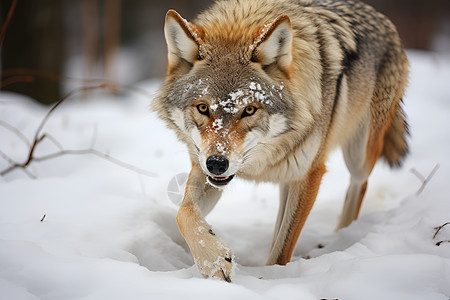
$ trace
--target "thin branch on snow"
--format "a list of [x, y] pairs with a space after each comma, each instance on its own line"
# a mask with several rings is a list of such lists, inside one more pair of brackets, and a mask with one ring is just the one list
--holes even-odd
[[45, 133], [41, 135], [41, 132], [46, 123], [55, 109], [59, 106], [67, 99], [77, 93], [84, 91], [92, 90], [107, 87], [106, 83], [101, 85], [84, 87], [75, 90], [69, 93], [53, 105], [44, 117], [37, 129], [33, 140], [31, 144], [27, 159], [22, 163], [14, 163], [8, 168], [0, 172], [0, 175], [3, 176], [7, 174], [13, 170], [19, 168], [26, 169], [27, 166], [33, 161], [34, 157], [34, 153], [37, 145], [43, 141], [46, 137]]
[[156, 174], [137, 167], [122, 161], [107, 154], [99, 151], [95, 149], [83, 149], [79, 150], [63, 150], [53, 153], [39, 157], [34, 157], [34, 161], [39, 162], [45, 161], [65, 155], [85, 155], [90, 154], [95, 156], [106, 160], [114, 164], [124, 168], [128, 169], [137, 173], [143, 175], [150, 177], [156, 177]]
[[410, 170], [411, 172], [412, 173], [423, 182], [427, 179], [420, 173], [415, 169], [414, 168]]
[[[1, 157], [5, 160], [11, 165], [18, 165], [18, 163], [16, 162], [4, 153], [5, 152], [0, 151], [0, 157]], [[33, 179], [36, 179], [36, 176], [31, 173], [28, 169], [24, 168], [22, 168], [22, 169], [26, 175]], [[0, 171], [0, 175], [3, 176], [3, 171], [1, 173]]]
[[1, 157], [5, 160], [11, 165], [14, 165], [16, 162], [13, 160], [3, 152], [1, 150], [0, 152], [0, 157]]
[[28, 146], [32, 145], [30, 143], [30, 142], [21, 131], [16, 128], [8, 123], [2, 120], [0, 120], [0, 126], [8, 130], [13, 133], [20, 139]]
[[63, 146], [62, 145], [56, 138], [51, 135], [47, 133], [45, 134], [47, 139], [53, 143], [58, 149], [62, 151], [63, 150]]
[[450, 222], [448, 222], [440, 226], [434, 228], [436, 231], [433, 237], [434, 240], [441, 229], [448, 225], [450, 225]]
[[443, 243], [450, 243], [450, 240], [443, 240], [438, 242], [437, 241], [436, 246], [439, 246]]
[[426, 178], [419, 172], [413, 168], [412, 170], [411, 168], [411, 173], [412, 173], [422, 181], [422, 184], [418, 191], [417, 190], [416, 195], [420, 195], [422, 193], [426, 186], [433, 177], [439, 168], [441, 166], [438, 164], [437, 163], [431, 172]]
[[[66, 155], [83, 155], [90, 154], [108, 161], [114, 164], [145, 176], [152, 177], [156, 177], [156, 174], [137, 167], [122, 161], [107, 154], [99, 151], [93, 148], [97, 137], [97, 128], [95, 127], [92, 141], [91, 142], [91, 147], [87, 149], [71, 150], [66, 150], [58, 140], [48, 133], [41, 133], [43, 128], [54, 111], [66, 100], [77, 93], [104, 88], [108, 88], [116, 91], [120, 89], [116, 86], [108, 83], [104, 83], [99, 85], [83, 87], [77, 89], [69, 93], [52, 106], [39, 125], [31, 143], [28, 140], [18, 129], [7, 123], [2, 121], [0, 125], [5, 128], [14, 133], [30, 147], [26, 160], [21, 163], [16, 162], [7, 155], [0, 151], [0, 156], [8, 162], [10, 166], [0, 172], [0, 176], [4, 176], [12, 171], [16, 169], [22, 169], [30, 178], [37, 178], [27, 169], [31, 162], [40, 162]], [[59, 151], [39, 157], [35, 157], [35, 151], [38, 145], [47, 138], [59, 149]], [[130, 90], [143, 95], [145, 91], [128, 87], [121, 88], [122, 89]], [[148, 96], [148, 92], [144, 95]]]
[[[433, 239], [435, 239], [437, 235], [445, 226], [450, 225], [450, 222], [447, 222], [440, 226], [434, 228], [436, 231], [433, 237]], [[450, 243], [450, 240], [443, 240], [436, 242], [435, 246], [439, 246], [443, 243]]]

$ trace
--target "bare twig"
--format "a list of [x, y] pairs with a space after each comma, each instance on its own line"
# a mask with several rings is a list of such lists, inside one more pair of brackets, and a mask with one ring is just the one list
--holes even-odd
[[[38, 177], [31, 172], [31, 171], [26, 168], [19, 168], [19, 170], [23, 171], [26, 175], [32, 179], [36, 179]], [[7, 169], [4, 171], [8, 170], [8, 172], [13, 171], [8, 169], [10, 168]]]
[[26, 168], [22, 168], [22, 171], [28, 176], [32, 179], [37, 179], [37, 176], [32, 173], [27, 169]]
[[450, 225], [450, 222], [448, 222], [440, 226], [434, 228], [436, 231], [433, 237], [434, 240], [441, 229], [448, 225]]
[[[65, 155], [83, 155], [90, 154], [108, 161], [119, 166], [149, 177], [156, 177], [156, 174], [145, 170], [124, 162], [107, 154], [94, 149], [97, 135], [97, 125], [94, 129], [93, 138], [91, 142], [91, 148], [78, 150], [64, 150], [63, 147], [59, 141], [51, 135], [47, 133], [41, 133], [43, 128], [54, 111], [67, 99], [75, 94], [80, 92], [102, 88], [109, 88], [115, 90], [120, 89], [116, 86], [104, 83], [104, 84], [94, 86], [82, 87], [69, 93], [52, 106], [39, 125], [34, 136], [32, 143], [30, 143], [22, 133], [16, 128], [2, 121], [1, 125], [14, 133], [26, 142], [26, 143], [30, 148], [27, 158], [24, 163], [18, 163], [11, 159], [7, 155], [0, 151], [0, 156], [4, 158], [11, 166], [0, 172], [0, 175], [3, 176], [15, 169], [20, 168], [30, 177], [35, 178], [35, 176], [29, 172], [27, 168], [32, 161], [40, 162]], [[35, 149], [45, 139], [50, 140], [59, 150], [59, 151], [39, 157], [35, 157]], [[122, 88], [131, 90], [144, 95], [144, 90], [127, 87]]]
[[417, 190], [416, 195], [420, 195], [422, 193], [426, 186], [433, 177], [439, 168], [441, 166], [438, 164], [437, 163], [431, 172], [426, 178], [419, 172], [413, 168], [412, 170], [411, 168], [411, 172], [422, 181], [422, 184], [418, 191]]
[[30, 143], [30, 142], [21, 131], [16, 128], [8, 123], [2, 120], [0, 120], [0, 126], [3, 127], [13, 133], [18, 137], [28, 146], [32, 145]]
[[437, 241], [436, 246], [439, 246], [443, 243], [450, 243], [450, 240], [443, 240], [438, 242]]
[[419, 172], [415, 169], [414, 168], [410, 170], [412, 174], [414, 174], [417, 178], [423, 182], [427, 179]]
[[56, 108], [61, 105], [64, 101], [77, 93], [85, 91], [109, 87], [105, 84], [100, 85], [83, 87], [77, 89], [69, 93], [53, 105], [44, 117], [37, 129], [27, 157], [26, 161], [22, 163], [15, 163], [8, 168], [0, 172], [0, 175], [3, 176], [17, 168], [22, 168], [24, 169], [30, 164], [34, 157], [34, 152], [38, 144], [44, 140], [47, 136], [44, 134], [40, 135], [43, 128], [51, 115]]
[[46, 216], [46, 214], [44, 214], [40, 221], [41, 222], [43, 222]]
[[[13, 166], [20, 165], [12, 159], [4, 153], [5, 152], [0, 151], [0, 157], [1, 157], [9, 163], [9, 165]], [[24, 168], [22, 168], [22, 169], [26, 175], [27, 175], [31, 178], [35, 179], [37, 177], [31, 173], [28, 169]], [[1, 176], [3, 176], [3, 172], [9, 172], [13, 170], [8, 170], [12, 167], [10, 167], [5, 170], [1, 172], [0, 173]]]
[[110, 87], [107, 83], [99, 85], [82, 87], [70, 92], [53, 105], [44, 117], [44, 118], [41, 122], [36, 132], [35, 137], [35, 141], [39, 139], [38, 138], [39, 134], [49, 118], [53, 111], [59, 106], [67, 99], [78, 93], [93, 90]]
[[[450, 225], [450, 222], [447, 222], [440, 226], [434, 228], [436, 231], [433, 237], [433, 239], [435, 239], [437, 235], [445, 226]], [[443, 243], [450, 243], [450, 240], [443, 240], [436, 242], [435, 246], [439, 246]]]
[[62, 151], [63, 149], [63, 147], [59, 141], [51, 135], [47, 133], [45, 133], [46, 138], [52, 142], [58, 149]]
[[6, 18], [5, 22], [2, 27], [0, 34], [0, 45], [2, 44], [7, 28], [10, 22], [16, 6], [17, 4], [17, 0], [13, 0], [12, 2]]
[[0, 152], [0, 157], [1, 157], [5, 160], [11, 165], [13, 165], [17, 163], [13, 160], [11, 158], [1, 151]]
[[34, 157], [34, 161], [40, 162], [55, 158], [65, 155], [83, 155], [90, 154], [106, 160], [121, 167], [128, 169], [137, 173], [143, 175], [150, 177], [156, 177], [156, 174], [137, 167], [122, 161], [109, 155], [94, 149], [82, 149], [80, 150], [63, 150], [43, 156], [39, 157]]

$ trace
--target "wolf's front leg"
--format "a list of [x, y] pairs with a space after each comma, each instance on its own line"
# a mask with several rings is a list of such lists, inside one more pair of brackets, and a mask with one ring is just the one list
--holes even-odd
[[193, 164], [188, 180], [183, 201], [177, 214], [177, 223], [180, 231], [187, 243], [189, 247], [199, 271], [206, 278], [218, 278], [230, 282], [232, 270], [234, 265], [232, 251], [226, 244], [216, 237], [209, 224], [205, 221], [204, 216], [215, 204], [221, 195], [220, 190], [206, 183], [206, 177], [201, 169], [198, 165]]
[[271, 249], [267, 263], [268, 265], [277, 264], [284, 265], [289, 262], [297, 242], [298, 238], [315, 201], [318, 192], [322, 177], [326, 170], [324, 163], [318, 163], [315, 167], [310, 170], [306, 176], [302, 180], [290, 182], [287, 186], [283, 187], [280, 197], [285, 197], [280, 203], [280, 209], [273, 239]]

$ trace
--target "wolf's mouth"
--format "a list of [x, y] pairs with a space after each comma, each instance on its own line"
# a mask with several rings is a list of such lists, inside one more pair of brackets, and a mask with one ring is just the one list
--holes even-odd
[[236, 175], [229, 175], [231, 176], [223, 177], [215, 177], [207, 176], [209, 182], [214, 185], [217, 186], [224, 186], [228, 184], [234, 177]]

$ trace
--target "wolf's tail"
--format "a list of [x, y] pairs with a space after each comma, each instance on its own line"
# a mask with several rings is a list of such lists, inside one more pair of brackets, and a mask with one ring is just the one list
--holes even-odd
[[395, 114], [393, 118], [390, 126], [385, 135], [384, 140], [384, 144], [381, 155], [386, 162], [392, 167], [400, 167], [402, 164], [409, 151], [407, 136], [409, 136], [409, 127], [403, 110], [399, 102], [397, 105]]

